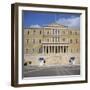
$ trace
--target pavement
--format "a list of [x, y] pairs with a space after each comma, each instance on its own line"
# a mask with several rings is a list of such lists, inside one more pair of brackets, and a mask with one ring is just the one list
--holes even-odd
[[40, 66], [42, 67], [36, 66], [32, 66], [24, 67], [24, 77], [35, 77], [48, 76], [59, 76], [72, 75], [80, 75], [80, 65], [60, 65], [58, 66]]

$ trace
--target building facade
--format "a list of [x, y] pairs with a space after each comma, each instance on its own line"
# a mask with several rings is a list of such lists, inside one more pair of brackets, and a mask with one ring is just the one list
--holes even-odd
[[51, 23], [53, 24], [50, 24], [46, 26], [38, 28], [25, 28], [24, 31], [24, 63], [28, 65], [52, 65], [73, 64], [80, 64], [80, 30], [72, 28], [70, 28], [66, 26], [55, 23]]

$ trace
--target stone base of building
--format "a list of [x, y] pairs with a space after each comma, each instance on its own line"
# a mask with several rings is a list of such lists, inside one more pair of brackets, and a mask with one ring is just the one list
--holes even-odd
[[80, 64], [80, 54], [75, 53], [77, 54], [70, 54], [72, 53], [66, 54], [62, 53], [64, 54], [42, 54], [34, 55], [30, 55], [28, 54], [24, 55], [24, 65], [30, 66], [28, 65], [35, 66], [35, 65], [38, 66], [44, 66], [57, 65], [62, 65], [75, 64]]

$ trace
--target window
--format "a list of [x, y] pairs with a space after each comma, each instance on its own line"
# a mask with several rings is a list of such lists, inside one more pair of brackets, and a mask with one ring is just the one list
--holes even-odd
[[40, 46], [39, 51], [39, 53], [42, 53], [42, 48]]
[[70, 31], [70, 35], [72, 35], [72, 31]]
[[39, 40], [39, 43], [41, 43], [41, 40]]
[[55, 42], [57, 42], [57, 37], [55, 37]]
[[79, 51], [78, 47], [76, 52], [78, 53]]
[[75, 32], [75, 35], [77, 35], [77, 32]]
[[64, 34], [65, 34], [65, 31], [61, 32]]
[[40, 33], [41, 35], [41, 30]]
[[34, 48], [33, 47], [32, 52], [34, 52]]
[[53, 35], [54, 33], [54, 28], [53, 30]]
[[37, 31], [34, 30], [33, 32], [35, 33]]
[[28, 49], [26, 49], [26, 53], [28, 53]]
[[64, 41], [65, 41], [65, 38], [61, 39]]
[[47, 33], [48, 36], [49, 32], [49, 30]]
[[53, 34], [57, 35], [55, 34], [57, 34], [57, 30], [55, 29], [53, 29]]
[[29, 31], [27, 32], [28, 34], [29, 36]]
[[78, 39], [76, 39], [76, 43], [78, 43]]
[[47, 42], [49, 42], [49, 39], [47, 39]]
[[55, 30], [55, 34], [57, 34], [57, 30]]
[[72, 39], [70, 39], [70, 43], [72, 43]]

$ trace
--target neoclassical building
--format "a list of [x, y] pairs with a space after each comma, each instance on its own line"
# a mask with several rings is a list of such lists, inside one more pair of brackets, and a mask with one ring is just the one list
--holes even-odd
[[80, 31], [79, 29], [71, 28], [60, 24], [54, 23], [52, 23], [46, 26], [35, 28], [36, 27], [28, 28], [24, 28], [24, 65], [52, 65], [73, 64], [80, 64]]

